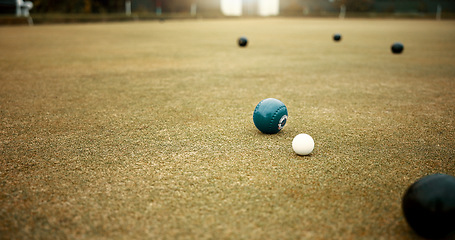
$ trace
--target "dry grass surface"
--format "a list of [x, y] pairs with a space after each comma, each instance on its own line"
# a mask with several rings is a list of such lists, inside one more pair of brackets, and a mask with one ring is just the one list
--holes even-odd
[[[7, 239], [413, 239], [417, 237], [407, 225], [401, 213], [401, 197], [408, 185], [424, 175], [438, 172], [455, 175], [455, 25], [453, 21], [405, 20], [247, 19], [59, 25], [0, 28], [0, 188], [0, 238]], [[285, 128], [276, 135], [263, 135], [253, 125], [252, 114], [257, 103], [268, 96], [279, 99], [287, 105], [290, 117]], [[290, 142], [298, 133], [309, 133], [315, 140], [315, 150], [309, 157], [296, 156]], [[393, 55], [389, 48], [394, 41], [404, 42], [405, 49], [402, 55]], [[250, 41], [247, 48], [239, 48], [235, 41], [244, 34]], [[336, 44], [331, 38], [336, 31], [343, 35], [342, 41]]]

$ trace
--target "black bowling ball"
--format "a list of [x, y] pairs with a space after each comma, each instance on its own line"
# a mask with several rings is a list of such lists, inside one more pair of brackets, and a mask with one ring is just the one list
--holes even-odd
[[246, 47], [248, 43], [248, 41], [246, 37], [240, 37], [238, 40], [238, 45], [241, 47]]
[[418, 180], [409, 187], [402, 198], [402, 209], [406, 220], [411, 228], [419, 235], [426, 238], [442, 238], [450, 236], [455, 233], [455, 177], [447, 174], [434, 174], [422, 178]]
[[404, 48], [403, 44], [398, 42], [397, 42], [393, 44], [392, 43], [391, 49], [394, 54], [399, 54], [403, 52]]

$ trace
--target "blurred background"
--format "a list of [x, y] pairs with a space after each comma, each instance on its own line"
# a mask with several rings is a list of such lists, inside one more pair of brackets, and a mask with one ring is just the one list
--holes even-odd
[[21, 17], [33, 17], [37, 22], [51, 19], [64, 21], [65, 18], [82, 21], [111, 20], [148, 19], [210, 17], [217, 17], [294, 16], [334, 16], [343, 17], [347, 16], [372, 17], [384, 17], [391, 16], [396, 17], [433, 18], [455, 18], [455, 0], [449, 0], [326, 0], [24, 0], [0, 0], [0, 18], [6, 19], [12, 16]]

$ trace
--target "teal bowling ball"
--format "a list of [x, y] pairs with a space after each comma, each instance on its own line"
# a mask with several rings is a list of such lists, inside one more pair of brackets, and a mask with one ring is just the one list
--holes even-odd
[[267, 98], [258, 103], [254, 110], [253, 117], [253, 121], [258, 130], [259, 130], [263, 133], [268, 134], [274, 134], [279, 132], [285, 126], [288, 116], [288, 112], [286, 107], [284, 103], [279, 100], [272, 98]]

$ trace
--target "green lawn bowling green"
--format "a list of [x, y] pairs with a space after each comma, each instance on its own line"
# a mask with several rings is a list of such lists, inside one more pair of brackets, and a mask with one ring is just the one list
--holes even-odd
[[[401, 198], [408, 186], [421, 177], [436, 172], [455, 175], [455, 25], [452, 21], [373, 19], [266, 18], [262, 19], [229, 19], [56, 25], [0, 26], [0, 237], [8, 239], [340, 239], [413, 239], [417, 237], [405, 222], [401, 209]], [[275, 135], [261, 134], [253, 124], [252, 115], [257, 102], [270, 97], [280, 99], [288, 107], [289, 117], [285, 128]], [[313, 136], [315, 147], [311, 156], [297, 156], [291, 148], [292, 139], [301, 132]], [[392, 54], [390, 47], [395, 42], [402, 42], [405, 48], [401, 55]], [[236, 42], [241, 35], [248, 38], [248, 47], [240, 48]], [[343, 41], [333, 42], [333, 33], [342, 33]]]

